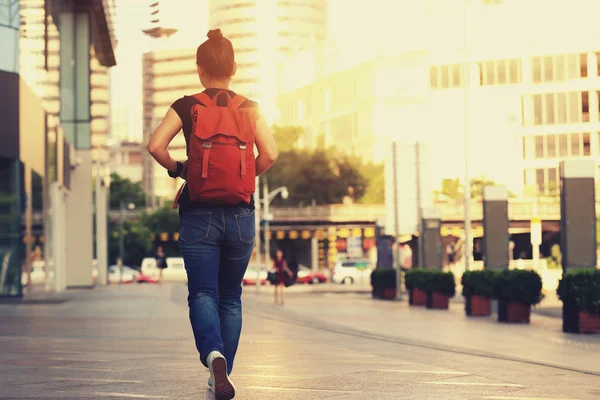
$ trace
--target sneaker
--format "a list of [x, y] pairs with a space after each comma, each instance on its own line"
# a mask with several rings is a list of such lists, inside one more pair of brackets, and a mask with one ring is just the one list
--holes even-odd
[[[225, 358], [219, 351], [212, 351], [207, 358], [207, 362], [210, 371], [209, 386], [215, 395], [216, 400], [232, 400], [235, 396], [235, 388], [233, 384], [229, 379], [227, 371], [227, 363]], [[213, 385], [210, 385], [211, 381]]]

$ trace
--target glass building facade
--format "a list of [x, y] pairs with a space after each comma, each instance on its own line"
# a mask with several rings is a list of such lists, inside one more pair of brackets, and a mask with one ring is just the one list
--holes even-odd
[[[0, 86], [4, 95], [0, 105], [0, 119], [2, 123], [0, 127], [0, 277], [0, 296], [18, 296], [22, 295], [21, 280], [21, 264], [24, 248], [22, 244], [21, 223], [22, 211], [23, 167], [18, 156], [19, 149], [18, 132], [18, 100], [15, 104], [14, 100], [19, 98], [18, 74], [19, 64], [19, 32], [20, 26], [19, 1], [13, 0], [0, 0], [0, 62]], [[8, 98], [14, 98], [11, 102]]]

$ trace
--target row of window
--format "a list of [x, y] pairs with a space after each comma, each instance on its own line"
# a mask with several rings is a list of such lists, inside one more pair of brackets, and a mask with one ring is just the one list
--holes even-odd
[[[575, 91], [573, 92], [565, 92], [528, 95], [522, 97], [522, 102], [523, 122], [524, 126], [531, 126], [578, 123], [586, 122], [590, 122], [590, 96], [600, 96], [600, 92]], [[597, 110], [591, 110], [600, 116], [600, 104]]]
[[559, 184], [559, 169], [556, 167], [550, 167], [548, 168], [526, 169], [524, 172], [524, 180], [525, 186], [536, 186], [540, 192], [556, 192]]
[[[577, 157], [595, 155], [600, 155], [600, 150], [597, 145], [592, 149], [591, 133], [566, 133], [564, 134], [552, 134], [529, 136], [523, 138], [523, 158], [527, 160], [540, 159], [551, 159]], [[595, 135], [600, 136], [600, 132]]]
[[449, 65], [438, 65], [430, 67], [429, 73], [430, 75], [430, 87], [433, 89], [449, 89], [462, 87], [463, 77], [464, 77], [463, 66], [462, 64], [451, 64]]
[[[565, 54], [542, 56], [535, 56], [531, 58], [531, 71], [533, 83], [558, 82], [572, 79], [587, 78], [589, 74], [588, 53], [571, 53]], [[509, 59], [505, 60], [495, 60], [478, 63], [480, 86], [514, 84], [522, 82], [522, 63], [520, 59]], [[430, 88], [435, 89], [448, 89], [462, 87], [462, 64], [451, 64], [430, 66]], [[596, 52], [595, 55], [598, 71], [600, 71], [600, 52]]]

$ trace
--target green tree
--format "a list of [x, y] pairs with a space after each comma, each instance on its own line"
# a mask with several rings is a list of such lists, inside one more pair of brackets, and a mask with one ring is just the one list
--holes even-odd
[[367, 182], [364, 194], [358, 199], [359, 203], [368, 204], [383, 204], [385, 201], [385, 185], [384, 166], [381, 164], [368, 163], [360, 167], [361, 173]]
[[304, 130], [302, 127], [294, 126], [282, 126], [274, 125], [270, 128], [277, 144], [278, 150], [281, 152], [286, 152], [295, 149], [299, 139], [304, 134]]
[[435, 197], [439, 199], [458, 200], [462, 199], [464, 195], [464, 188], [462, 184], [460, 179], [456, 178], [444, 178], [441, 183], [440, 190], [435, 191]]
[[[149, 232], [157, 237], [162, 233], [169, 233], [170, 235], [179, 231], [180, 225], [178, 212], [167, 206], [161, 208], [150, 214], [143, 214], [141, 219], [142, 223], [149, 231]], [[173, 241], [167, 242], [160, 242], [167, 256], [177, 257], [180, 256], [179, 245]]]
[[[151, 232], [141, 221], [130, 220], [124, 222], [124, 264], [133, 267], [139, 267], [144, 257], [151, 256], [150, 252], [152, 247], [151, 238]], [[109, 223], [109, 262], [114, 264], [120, 256], [120, 241], [121, 233], [119, 220]]]
[[486, 186], [496, 185], [494, 181], [480, 175], [472, 178], [470, 183], [471, 187], [471, 198], [481, 198], [483, 195], [483, 188]]
[[145, 197], [141, 182], [133, 182], [127, 178], [123, 178], [116, 173], [111, 173], [110, 196], [110, 200], [109, 205], [110, 209], [119, 209], [121, 201], [126, 205], [132, 203], [138, 208], [145, 207]]

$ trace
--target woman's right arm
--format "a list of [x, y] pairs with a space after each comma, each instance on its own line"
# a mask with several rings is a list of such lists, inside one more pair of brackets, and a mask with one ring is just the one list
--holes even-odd
[[266, 172], [271, 167], [278, 157], [277, 145], [265, 119], [261, 118], [256, 121], [256, 145], [259, 153], [256, 159], [256, 175], [258, 176]]

